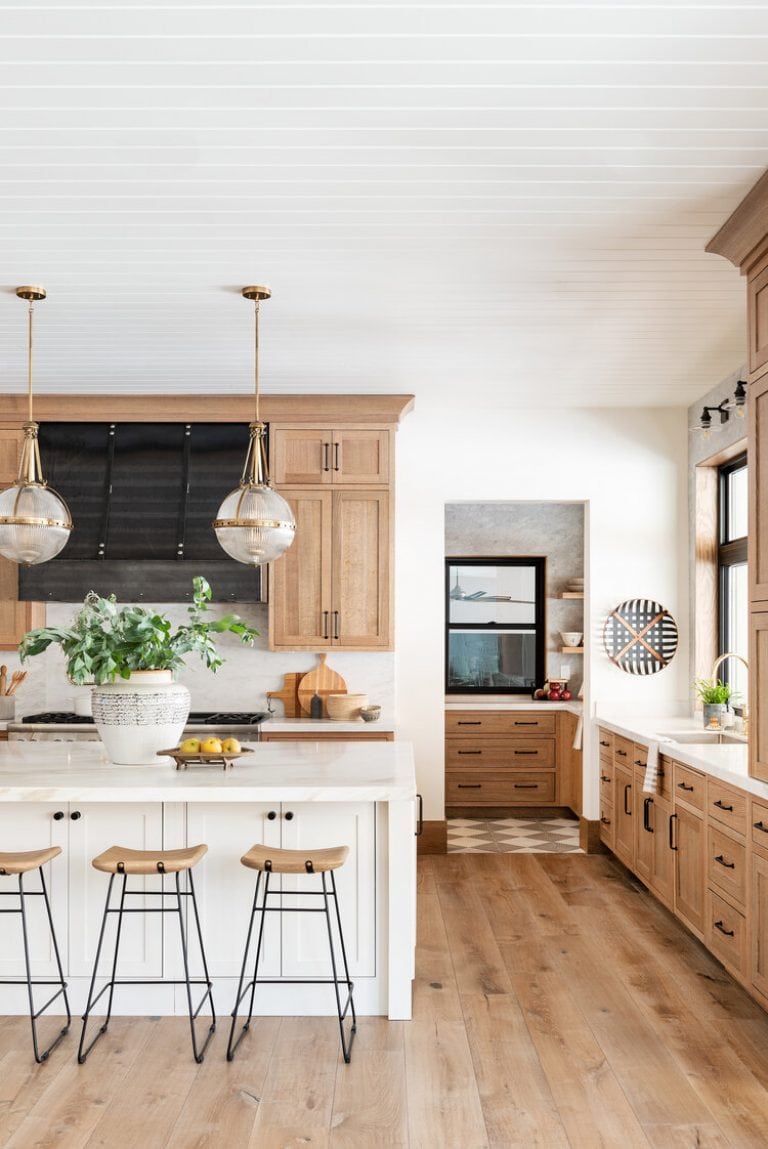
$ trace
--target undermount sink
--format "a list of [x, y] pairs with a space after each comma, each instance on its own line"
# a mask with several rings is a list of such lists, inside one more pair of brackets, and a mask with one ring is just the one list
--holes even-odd
[[745, 745], [747, 740], [742, 736], [725, 732], [700, 730], [702, 731], [667, 732], [660, 733], [658, 737], [672, 740], [680, 744], [693, 745], [718, 745], [722, 744]]

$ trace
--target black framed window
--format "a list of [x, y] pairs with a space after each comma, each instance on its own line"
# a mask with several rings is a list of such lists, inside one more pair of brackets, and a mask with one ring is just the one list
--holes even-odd
[[[730, 650], [748, 658], [748, 622], [749, 612], [747, 566], [747, 541], [748, 531], [747, 502], [747, 455], [743, 454], [719, 468], [719, 544], [718, 555], [719, 577], [719, 642], [720, 654]], [[746, 670], [736, 659], [728, 659], [720, 668], [718, 675], [742, 701], [746, 701], [747, 681]]]
[[475, 558], [451, 557], [446, 560], [446, 626], [445, 687], [447, 693], [530, 694], [545, 678], [545, 595], [546, 559], [525, 557], [504, 558], [492, 557]]

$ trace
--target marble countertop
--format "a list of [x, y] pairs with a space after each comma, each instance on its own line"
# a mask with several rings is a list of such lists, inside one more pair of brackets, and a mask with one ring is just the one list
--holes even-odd
[[158, 759], [157, 766], [119, 766], [109, 763], [102, 744], [90, 742], [38, 743], [20, 741], [0, 744], [0, 801], [83, 801], [104, 802], [127, 801], [205, 802], [260, 801], [392, 801], [414, 799], [416, 791], [413, 749], [409, 742], [284, 742], [260, 744], [226, 771], [217, 766], [193, 767], [178, 772], [170, 759]]
[[748, 775], [748, 747], [746, 741], [731, 744], [695, 745], [677, 742], [674, 738], [675, 733], [688, 734], [705, 734], [701, 719], [677, 717], [656, 718], [627, 716], [601, 717], [594, 719], [595, 725], [646, 745], [653, 741], [658, 741], [660, 752], [679, 762], [745, 790], [763, 799], [768, 799], [768, 785]]

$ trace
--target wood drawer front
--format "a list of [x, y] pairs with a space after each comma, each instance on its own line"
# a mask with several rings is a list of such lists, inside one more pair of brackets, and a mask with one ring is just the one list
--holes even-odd
[[684, 803], [700, 811], [704, 811], [706, 799], [706, 778], [698, 772], [677, 762], [673, 763], [673, 790], [674, 800]]
[[556, 715], [521, 711], [445, 711], [445, 728], [447, 734], [473, 735], [478, 733], [501, 734], [518, 734], [522, 736], [537, 735], [555, 736]]
[[708, 880], [726, 891], [743, 905], [746, 895], [746, 873], [747, 865], [746, 846], [710, 824], [708, 828]]
[[551, 772], [506, 773], [487, 771], [467, 773], [449, 770], [446, 774], [446, 805], [488, 805], [492, 806], [521, 805], [535, 805], [555, 802], [555, 774]]
[[632, 762], [635, 767], [645, 770], [647, 766], [648, 750], [648, 746], [634, 742], [632, 753]]
[[707, 779], [707, 794], [709, 818], [718, 821], [741, 835], [746, 836], [748, 807], [747, 795], [711, 777]]
[[600, 812], [600, 840], [613, 851], [615, 844], [615, 826], [613, 804], [601, 795]]
[[753, 799], [751, 803], [751, 812], [750, 816], [751, 834], [754, 845], [761, 847], [765, 850], [768, 850], [768, 805], [757, 801]]
[[613, 755], [615, 764], [627, 767], [631, 767], [634, 755], [634, 743], [631, 741], [619, 735], [614, 735], [614, 748]]
[[660, 796], [668, 800], [672, 800], [673, 794], [673, 761], [665, 756], [660, 755], [657, 777], [657, 791]]
[[606, 801], [612, 804], [613, 798], [614, 772], [613, 764], [606, 764], [604, 761], [600, 761], [600, 787], [601, 801]]
[[598, 729], [598, 746], [600, 758], [606, 760], [612, 764], [613, 763], [614, 735], [613, 733], [602, 728]]
[[734, 908], [715, 891], [710, 889], [707, 894], [708, 915], [706, 937], [707, 944], [715, 955], [726, 965], [741, 977], [747, 977], [747, 934], [745, 916]]
[[499, 738], [469, 739], [449, 738], [446, 742], [446, 766], [450, 768], [528, 768], [533, 767], [554, 768], [556, 764], [555, 739], [527, 739]]

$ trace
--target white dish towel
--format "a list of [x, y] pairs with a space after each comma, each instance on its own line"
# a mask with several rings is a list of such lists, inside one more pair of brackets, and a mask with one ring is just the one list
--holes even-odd
[[652, 741], [648, 743], [647, 756], [647, 761], [643, 785], [643, 793], [655, 793], [657, 786], [658, 769], [659, 761], [659, 741]]

